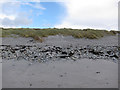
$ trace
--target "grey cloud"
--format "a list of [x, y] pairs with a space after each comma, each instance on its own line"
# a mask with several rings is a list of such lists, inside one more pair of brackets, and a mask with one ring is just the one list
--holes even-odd
[[5, 18], [1, 20], [1, 24], [6, 27], [9, 26], [15, 26], [28, 25], [32, 23], [32, 20], [27, 18], [28, 17], [17, 17], [13, 20], [9, 19], [10, 18]]
[[[31, 14], [23, 11], [18, 10], [20, 9], [20, 7], [21, 3], [17, 2], [6, 2], [2, 4], [1, 2], [0, 5], [2, 10], [0, 12], [1, 15], [5, 15], [5, 17], [1, 17], [0, 20], [0, 25], [4, 27], [14, 27], [28, 25], [32, 23], [32, 19], [29, 18], [30, 15]], [[9, 16], [13, 16], [16, 18], [14, 19], [10, 19]]]

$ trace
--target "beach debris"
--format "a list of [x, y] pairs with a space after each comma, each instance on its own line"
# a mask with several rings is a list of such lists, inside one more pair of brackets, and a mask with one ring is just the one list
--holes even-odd
[[101, 72], [96, 72], [98, 74]]
[[31, 86], [32, 86], [31, 82], [30, 85]]
[[60, 77], [63, 77], [63, 75], [60, 75]]
[[65, 48], [66, 47], [56, 46], [48, 45], [42, 46], [32, 45], [34, 46], [30, 45], [18, 45], [14, 46], [8, 45], [0, 45], [0, 55], [2, 58], [3, 59], [12, 60], [10, 59], [19, 60], [26, 60], [32, 62], [41, 62], [39, 63], [46, 62], [52, 60], [58, 60], [63, 59], [76, 61], [81, 59], [82, 58], [86, 58], [95, 60], [100, 59], [105, 59], [110, 60], [116, 63], [117, 61], [118, 63], [119, 55], [119, 47], [117, 46], [100, 46], [102, 45], [92, 46], [89, 45], [85, 46], [78, 46], [80, 45], [73, 47], [72, 45]]

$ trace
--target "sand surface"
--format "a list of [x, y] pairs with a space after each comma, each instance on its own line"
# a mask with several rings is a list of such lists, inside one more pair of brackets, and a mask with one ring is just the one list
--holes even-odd
[[2, 89], [2, 59], [0, 57], [0, 89]]
[[101, 60], [94, 61], [89, 59], [84, 59], [76, 61], [69, 60], [71, 61], [66, 61], [62, 60], [53, 62], [54, 61], [47, 63], [34, 63], [31, 65], [29, 65], [30, 62], [24, 60], [20, 61], [4, 60], [3, 63], [3, 88], [117, 88], [118, 86], [118, 69], [117, 64], [109, 61]]
[[[82, 59], [75, 61], [71, 60], [67, 61], [63, 59], [62, 61], [62, 59], [59, 61], [52, 61], [45, 63], [38, 63], [36, 62], [32, 64], [28, 61], [22, 60], [18, 61], [12, 60], [3, 60], [2, 63], [2, 87], [5, 88], [117, 88], [118, 86], [118, 63], [111, 62], [111, 61], [104, 60], [98, 59], [100, 60]], [[87, 45], [98, 45], [113, 46], [117, 46], [118, 44], [118, 37], [116, 36], [111, 36], [102, 38], [98, 40], [80, 39], [76, 39], [70, 36], [65, 37], [56, 35], [58, 36], [49, 36], [48, 38], [44, 38], [44, 42], [43, 43], [39, 43], [33, 40], [33, 42], [31, 42], [29, 41], [33, 39], [31, 38], [25, 38], [21, 37], [15, 38], [11, 37], [7, 38], [2, 38], [2, 44], [5, 45], [41, 45], [39, 46], [46, 45], [53, 45], [58, 46], [67, 47], [67, 45], [72, 44], [73, 46], [80, 45], [82, 46]]]
[[[39, 46], [43, 45], [47, 45], [45, 44], [49, 45], [62, 46], [66, 47], [67, 45], [71, 44], [75, 46], [76, 45], [83, 45], [81, 46], [88, 45], [97, 45], [112, 46], [118, 46], [118, 36], [107, 36], [103, 38], [97, 39], [83, 39], [85, 38], [80, 39], [76, 39], [71, 36], [66, 36], [66, 37], [59, 35], [55, 35], [57, 36], [52, 36], [46, 37], [45, 36], [44, 41], [45, 42], [41, 43], [35, 41], [31, 38], [27, 38], [19, 37], [15, 38], [11, 37], [2, 38], [2, 44], [5, 45], [41, 45]], [[33, 42], [30, 42], [30, 40], [33, 40]]]

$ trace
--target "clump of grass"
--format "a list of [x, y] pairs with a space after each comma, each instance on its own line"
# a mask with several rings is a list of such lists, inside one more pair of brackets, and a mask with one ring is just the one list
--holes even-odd
[[103, 30], [87, 29], [82, 29], [84, 30], [79, 29], [63, 28], [60, 29], [56, 28], [39, 29], [37, 28], [6, 28], [8, 29], [1, 28], [2, 30], [2, 37], [6, 37], [12, 35], [10, 34], [14, 34], [24, 37], [31, 37], [38, 41], [43, 42], [43, 40], [44, 42], [43, 37], [46, 37], [52, 35], [58, 35], [58, 34], [66, 36], [72, 36], [76, 38], [83, 38], [94, 39], [98, 39], [105, 36], [111, 35], [115, 35], [120, 32], [118, 31], [110, 30], [112, 31]]
[[42, 43], [44, 41], [42, 37], [38, 36], [34, 36], [33, 38], [38, 41]]
[[112, 35], [119, 33], [117, 31], [111, 30], [111, 32], [110, 30], [111, 34], [114, 34]]

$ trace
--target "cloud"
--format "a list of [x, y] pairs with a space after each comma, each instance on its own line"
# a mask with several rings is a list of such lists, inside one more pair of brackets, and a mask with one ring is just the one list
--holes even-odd
[[32, 20], [26, 17], [16, 17], [16, 18], [12, 20], [12, 19], [5, 17], [7, 18], [5, 18], [1, 20], [1, 24], [5, 27], [9, 27], [10, 26], [15, 27], [23, 25], [27, 25], [31, 23], [32, 21]]
[[34, 4], [32, 4], [28, 2], [19, 2], [24, 5], [28, 5], [34, 8], [45, 10], [46, 8], [43, 7], [40, 3], [41, 2], [34, 2]]
[[[21, 11], [19, 10], [21, 5], [27, 5], [37, 9], [45, 10], [47, 8], [45, 8], [40, 4], [40, 0], [32, 0], [30, 1], [35, 3], [30, 3], [30, 2], [26, 0], [27, 1], [19, 0], [11, 0], [13, 1], [9, 0], [0, 0], [0, 27], [18, 27], [28, 25], [32, 23], [32, 19], [30, 17], [29, 19], [30, 12], [29, 14], [26, 12]], [[32, 15], [32, 10], [31, 13]], [[40, 16], [40, 13], [39, 14]]]
[[107, 29], [117, 29], [118, 25], [118, 0], [66, 0], [64, 3], [64, 5], [66, 8], [67, 15], [64, 17], [61, 23], [62, 24], [56, 25], [55, 26], [55, 27], [62, 28], [66, 27], [69, 28], [90, 28]]

